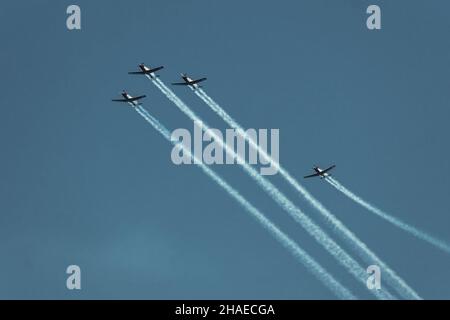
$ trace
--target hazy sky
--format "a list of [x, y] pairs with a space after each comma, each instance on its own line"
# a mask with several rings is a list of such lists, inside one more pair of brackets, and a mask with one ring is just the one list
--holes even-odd
[[[335, 295], [319, 282], [235, 202], [195, 166], [175, 166], [170, 159], [171, 146], [128, 106], [109, 101], [125, 88], [132, 94], [147, 94], [143, 105], [167, 127], [192, 129], [193, 124], [145, 78], [126, 74], [142, 62], [166, 67], [159, 74], [167, 84], [179, 79], [179, 72], [188, 72], [194, 77], [208, 76], [203, 88], [245, 127], [280, 129], [280, 161], [295, 177], [403, 278], [424, 298], [450, 299], [449, 256], [376, 217], [318, 179], [303, 180], [314, 164], [325, 166], [336, 163], [335, 176], [350, 189], [382, 209], [450, 243], [450, 217], [449, 212], [450, 168], [448, 144], [450, 45], [448, 40], [450, 4], [446, 1], [363, 1], [359, 0], [257, 1], [34, 1], [2, 1], [0, 5], [0, 82], [2, 90], [0, 97], [0, 298], [15, 298], [236, 299], [336, 299]], [[238, 166], [213, 166], [225, 178], [360, 298], [373, 297], [279, 208]], [[227, 126], [187, 88], [177, 87], [173, 90], [213, 127], [225, 130]], [[312, 218], [319, 222], [318, 216], [279, 176], [269, 178]], [[377, 3], [382, 9], [382, 30], [370, 32], [366, 27], [366, 7]], [[66, 287], [66, 268], [73, 263], [82, 269], [82, 291], [69, 291]], [[66, 7], [72, 3], [81, 6], [81, 31], [70, 31], [66, 27]]]

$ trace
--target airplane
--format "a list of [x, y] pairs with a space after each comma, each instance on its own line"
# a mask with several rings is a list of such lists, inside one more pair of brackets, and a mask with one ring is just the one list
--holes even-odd
[[153, 78], [158, 76], [154, 74], [155, 72], [160, 70], [164, 68], [163, 66], [153, 68], [149, 67], [148, 67], [143, 63], [142, 63], [137, 66], [140, 68], [140, 71], [127, 72], [129, 74], [148, 75]]
[[194, 89], [195, 89], [202, 86], [197, 85], [199, 84], [197, 83], [207, 80], [206, 76], [205, 78], [195, 79], [197, 80], [191, 79], [187, 74], [183, 74], [182, 72], [181, 76], [184, 81], [185, 82], [176, 83], [172, 83], [172, 85], [184, 85], [189, 86]]
[[320, 178], [325, 178], [331, 175], [331, 174], [327, 173], [331, 170], [337, 166], [333, 165], [325, 169], [322, 169], [317, 166], [314, 166], [313, 169], [315, 172], [315, 173], [310, 175], [304, 176], [304, 178], [308, 178], [320, 176]]
[[146, 97], [146, 95], [136, 96], [138, 97], [133, 97], [124, 90], [123, 91], [121, 94], [123, 97], [123, 99], [112, 99], [112, 101], [120, 102], [124, 102], [129, 103], [132, 107], [136, 107], [140, 105], [139, 100]]

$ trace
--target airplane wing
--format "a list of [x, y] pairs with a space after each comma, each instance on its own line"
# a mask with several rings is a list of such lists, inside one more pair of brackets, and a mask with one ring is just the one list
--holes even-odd
[[146, 74], [150, 74], [160, 70], [164, 68], [163, 66], [159, 66], [161, 67], [157, 67], [144, 72], [145, 71], [140, 71], [128, 72], [128, 74], [137, 74], [141, 75]]
[[304, 178], [308, 178], [320, 176], [320, 174], [318, 173], [314, 173], [316, 174], [312, 174], [310, 175], [304, 176]]
[[122, 99], [112, 99], [112, 101], [119, 102], [127, 102], [130, 100]]
[[127, 101], [131, 101], [130, 102], [138, 100], [146, 97], [146, 95], [142, 95], [140, 96], [134, 97], [130, 99], [125, 100]]
[[184, 83], [172, 83], [172, 85], [188, 85], [191, 83], [182, 82]]
[[322, 173], [325, 173], [331, 170], [337, 166], [333, 165], [328, 168], [323, 170]]
[[190, 82], [190, 84], [196, 84], [203, 81], [207, 80], [207, 78], [200, 78], [202, 79], [198, 79]]
[[161, 67], [157, 67], [150, 70], [152, 73], [160, 70], [164, 68], [163, 66], [159, 66]]

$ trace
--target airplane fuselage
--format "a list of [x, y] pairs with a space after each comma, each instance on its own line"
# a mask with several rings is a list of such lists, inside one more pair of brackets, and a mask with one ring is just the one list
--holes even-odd
[[325, 169], [321, 169], [320, 167], [316, 166], [313, 167], [313, 169], [315, 173], [309, 175], [303, 177], [305, 178], [309, 178], [316, 177], [325, 178], [330, 176], [331, 174], [327, 173], [331, 170], [336, 166], [334, 165], [331, 166]]
[[138, 66], [140, 67], [140, 68], [144, 74], [148, 75], [153, 78], [154, 78], [154, 74], [155, 73], [151, 72], [151, 68], [148, 67], [143, 64], [142, 64]]
[[135, 107], [139, 106], [140, 104], [139, 100], [146, 97], [145, 95], [136, 96], [134, 97], [129, 94], [124, 90], [121, 92], [122, 99], [112, 99], [112, 101], [126, 103], [128, 103], [130, 106]]
[[127, 102], [132, 106], [134, 107], [138, 105], [140, 103], [136, 100], [137, 101], [132, 101], [133, 97], [126, 92], [123, 92], [121, 95], [123, 96], [125, 100], [129, 100]]
[[325, 177], [330, 175], [327, 172], [323, 172], [324, 170], [318, 167], [315, 167], [313, 168], [316, 173], [318, 173], [321, 177]]
[[187, 76], [182, 76], [183, 80], [190, 86], [195, 87], [193, 88], [197, 88], [198, 86], [195, 82], [194, 84], [194, 80], [191, 78]]
[[182, 73], [181, 76], [183, 82], [172, 83], [172, 85], [184, 85], [188, 86], [192, 89], [196, 89], [202, 87], [197, 83], [199, 83], [206, 80], [208, 78], [204, 78], [194, 79], [190, 78], [187, 74]]
[[150, 68], [146, 67], [146, 66], [142, 64], [138, 66], [140, 67], [140, 68], [143, 72], [147, 72], [150, 71]]

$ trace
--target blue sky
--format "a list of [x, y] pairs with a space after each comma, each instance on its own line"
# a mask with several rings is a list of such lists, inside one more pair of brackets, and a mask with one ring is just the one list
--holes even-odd
[[[291, 1], [134, 1], [120, 3], [107, 1], [3, 1], [0, 7], [1, 64], [0, 167], [0, 298], [59, 298], [214, 299], [218, 298], [253, 299], [332, 299], [336, 298], [252, 219], [244, 210], [194, 166], [175, 166], [170, 159], [171, 146], [130, 108], [110, 102], [123, 88], [134, 94], [146, 94], [145, 107], [169, 128], [192, 128], [192, 123], [145, 79], [127, 75], [139, 62], [165, 66], [160, 78], [167, 83], [177, 80], [180, 72], [209, 77], [204, 89], [246, 128], [280, 128], [280, 163], [299, 179], [315, 164], [336, 164], [335, 176], [350, 189], [391, 214], [449, 242], [449, 208], [450, 172], [448, 144], [450, 48], [448, 38], [450, 5], [444, 1]], [[449, 273], [450, 257], [370, 214], [318, 179], [301, 182], [424, 298], [450, 299]], [[372, 297], [253, 183], [238, 166], [214, 166], [216, 170], [340, 280], [362, 298]], [[176, 93], [212, 126], [223, 130], [227, 127], [188, 89], [176, 87]], [[65, 288], [66, 266], [77, 263], [82, 269], [82, 291], [70, 291]], [[365, 25], [367, 5], [377, 3], [382, 9], [382, 31], [369, 31]], [[66, 30], [66, 6], [75, 3], [81, 7], [82, 31]], [[318, 216], [278, 177], [269, 178], [312, 217]]]

